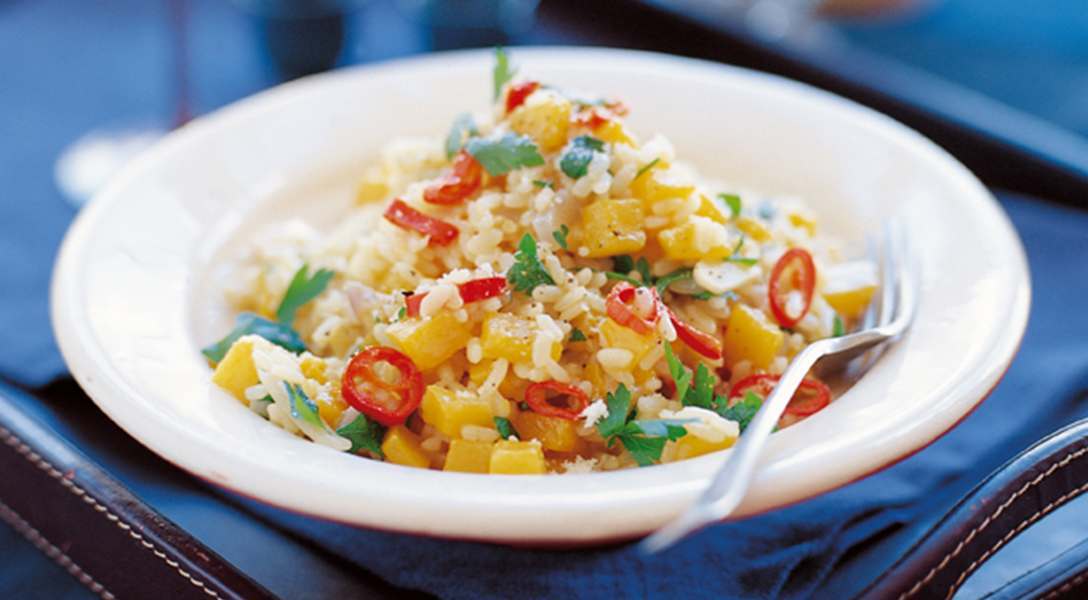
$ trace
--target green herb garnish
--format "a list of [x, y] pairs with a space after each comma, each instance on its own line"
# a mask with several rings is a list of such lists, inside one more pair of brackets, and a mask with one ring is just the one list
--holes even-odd
[[713, 388], [716, 383], [716, 379], [705, 365], [701, 363], [696, 367], [692, 388], [683, 401], [685, 405], [698, 407], [713, 410], [714, 406], [714, 397]]
[[202, 354], [215, 364], [221, 361], [235, 341], [246, 335], [257, 335], [296, 354], [306, 351], [306, 347], [299, 334], [290, 327], [286, 325], [265, 319], [253, 313], [245, 312], [237, 316], [234, 328], [221, 340], [202, 349]]
[[573, 179], [577, 179], [585, 175], [588, 171], [588, 166], [591, 161], [595, 152], [604, 151], [604, 142], [591, 136], [581, 135], [572, 140], [567, 150], [560, 159], [560, 168], [565, 174]]
[[834, 318], [832, 328], [831, 337], [842, 337], [845, 333], [845, 326], [840, 316], [836, 314]]
[[632, 181], [636, 180], [660, 162], [660, 158], [656, 158], [652, 160], [652, 161], [640, 168], [638, 170], [635, 176]]
[[401, 306], [396, 315], [397, 321], [401, 321], [402, 320], [406, 317], [407, 313], [407, 309], [405, 306]]
[[718, 193], [718, 198], [725, 202], [730, 209], [732, 218], [737, 218], [741, 212], [742, 204], [740, 196], [735, 194]]
[[366, 450], [384, 459], [384, 454], [380, 447], [386, 429], [376, 422], [370, 420], [364, 415], [360, 414], [351, 422], [336, 430], [337, 434], [348, 439], [352, 443], [349, 453], [356, 453], [360, 450]]
[[676, 357], [669, 342], [664, 341], [665, 355], [669, 371], [675, 385], [676, 391], [676, 395], [675, 399], [685, 405], [685, 399], [691, 383], [692, 374]]
[[635, 269], [640, 275], [643, 281], [643, 285], [650, 286], [648, 285], [653, 285], [654, 279], [651, 273], [649, 263], [645, 257], [640, 257], [635, 265]]
[[571, 332], [569, 338], [571, 342], [577, 342], [586, 341], [587, 339], [586, 335], [578, 328], [574, 328]]
[[317, 297], [326, 287], [335, 274], [332, 270], [319, 269], [311, 277], [307, 264], [303, 264], [294, 275], [276, 312], [276, 317], [279, 322], [287, 327], [291, 326], [298, 310], [309, 301]]
[[641, 286], [642, 282], [637, 279], [624, 274], [612, 271], [605, 271], [606, 278], [610, 280], [616, 280], [625, 281], [632, 284], [636, 286]]
[[503, 440], [508, 439], [512, 436], [519, 439], [520, 437], [514, 428], [511, 422], [508, 418], [495, 416], [493, 419], [500, 436]]
[[737, 244], [735, 245], [726, 261], [747, 266], [755, 265], [759, 260], [756, 258], [747, 258], [738, 256], [739, 251], [741, 250], [746, 240], [746, 236], [742, 234], [738, 240]]
[[621, 383], [613, 393], [607, 393], [606, 402], [609, 415], [597, 423], [598, 432], [605, 438], [611, 447], [617, 439], [631, 455], [640, 466], [648, 466], [660, 460], [661, 454], [668, 440], [677, 440], [687, 434], [683, 424], [690, 420], [664, 419], [639, 421], [630, 419], [631, 395], [629, 390]]
[[539, 188], [545, 188], [554, 189], [554, 183], [544, 180], [533, 180], [532, 183], [535, 186]]
[[498, 100], [501, 95], [503, 87], [507, 83], [514, 77], [516, 70], [510, 66], [508, 57], [505, 51], [501, 46], [497, 46], [495, 50], [495, 64], [493, 68], [493, 96], [494, 100]]
[[305, 394], [300, 385], [293, 385], [287, 382], [283, 382], [290, 400], [290, 409], [291, 415], [294, 419], [302, 421], [323, 430], [328, 428], [322, 419], [321, 419], [317, 405]]
[[466, 149], [484, 168], [492, 176], [499, 176], [519, 168], [539, 166], [544, 164], [544, 160], [534, 142], [527, 136], [509, 133], [497, 138], [486, 139], [478, 138], [471, 138], [466, 145]]
[[518, 249], [515, 255], [515, 264], [511, 266], [506, 275], [507, 281], [518, 291], [529, 294], [538, 286], [548, 284], [554, 285], [554, 281], [545, 269], [538, 256], [537, 241], [527, 232], [518, 243]]
[[564, 224], [560, 226], [560, 230], [553, 231], [553, 237], [562, 249], [567, 250], [568, 248], [567, 241], [567, 237], [570, 231], [568, 226]]
[[630, 273], [634, 268], [634, 261], [630, 255], [619, 255], [613, 257], [612, 261], [613, 263], [613, 271], [624, 274]]
[[716, 407], [718, 413], [723, 417], [738, 423], [741, 433], [746, 429], [762, 405], [763, 399], [752, 391], [750, 390], [744, 394], [743, 398], [731, 407], [727, 407], [724, 398], [719, 397], [721, 404]]
[[663, 294], [671, 284], [678, 281], [692, 279], [694, 271], [690, 268], [681, 268], [662, 276], [656, 280], [655, 285], [659, 294]]
[[452, 159], [461, 149], [466, 139], [471, 136], [480, 135], [470, 113], [463, 113], [456, 118], [446, 139], [445, 144], [445, 151], [448, 159]]

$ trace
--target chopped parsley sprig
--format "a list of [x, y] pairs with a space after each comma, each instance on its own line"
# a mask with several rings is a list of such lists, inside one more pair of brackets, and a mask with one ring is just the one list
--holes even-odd
[[544, 160], [536, 144], [527, 136], [508, 133], [498, 138], [472, 138], [466, 143], [465, 148], [481, 165], [492, 176], [500, 176], [519, 168], [539, 166], [544, 164]]
[[298, 310], [304, 305], [324, 291], [328, 284], [335, 274], [332, 270], [318, 269], [311, 277], [307, 264], [303, 264], [293, 277], [276, 312], [277, 321], [287, 326], [291, 326]]
[[762, 405], [762, 399], [752, 391], [747, 391], [742, 399], [730, 408], [728, 398], [713, 393], [718, 380], [705, 365], [700, 363], [693, 373], [683, 365], [675, 355], [669, 343], [665, 341], [665, 355], [668, 368], [676, 389], [676, 398], [683, 406], [693, 406], [714, 411], [723, 417], [738, 423], [742, 433]]
[[503, 87], [512, 79], [516, 73], [516, 69], [511, 66], [509, 62], [509, 58], [505, 51], [501, 46], [497, 46], [495, 50], [495, 64], [492, 71], [493, 81], [493, 98], [497, 101], [501, 96]]
[[555, 281], [551, 277], [540, 260], [538, 254], [537, 241], [527, 232], [519, 241], [514, 263], [507, 272], [506, 277], [509, 284], [516, 290], [530, 295], [534, 289], [541, 285], [554, 285]]
[[608, 393], [606, 397], [608, 415], [596, 424], [598, 431], [610, 447], [618, 440], [641, 467], [648, 466], [658, 462], [667, 442], [671, 440], [676, 440], [687, 434], [684, 424], [694, 421], [689, 419], [669, 419], [639, 420], [631, 418], [631, 394], [624, 384], [620, 384], [613, 393]]
[[467, 113], [463, 113], [456, 118], [446, 139], [445, 144], [445, 150], [447, 159], [452, 159], [461, 149], [468, 137], [480, 135], [471, 114]]
[[520, 437], [508, 418], [495, 416], [493, 420], [496, 426], [497, 431], [502, 439], [508, 439], [512, 437], [520, 439]]
[[579, 179], [587, 174], [589, 165], [595, 153], [604, 151], [604, 141], [588, 135], [581, 135], [572, 140], [560, 160], [560, 169], [568, 176], [573, 179]]
[[565, 250], [568, 249], [567, 237], [570, 231], [569, 227], [563, 223], [558, 230], [553, 231], [553, 237], [561, 248]]
[[368, 451], [379, 457], [384, 459], [384, 454], [381, 448], [381, 443], [386, 429], [378, 423], [369, 419], [364, 414], [359, 414], [352, 422], [345, 425], [336, 430], [337, 434], [349, 440], [352, 444], [349, 453], [356, 453], [362, 450]]

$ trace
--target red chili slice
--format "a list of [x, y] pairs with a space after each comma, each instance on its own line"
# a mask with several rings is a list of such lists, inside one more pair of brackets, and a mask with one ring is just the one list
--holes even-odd
[[513, 86], [509, 89], [506, 100], [506, 113], [508, 114], [524, 103], [529, 96], [540, 87], [540, 83], [535, 81], [527, 81]]
[[722, 356], [722, 344], [717, 338], [698, 329], [686, 323], [678, 318], [671, 309], [666, 306], [669, 317], [679, 339], [694, 351], [703, 356], [712, 360], [720, 360]]
[[[807, 417], [823, 409], [831, 402], [831, 392], [827, 385], [818, 379], [808, 378], [803, 381], [787, 407], [786, 413], [801, 417]], [[741, 397], [748, 391], [752, 391], [764, 399], [770, 394], [774, 387], [780, 379], [780, 375], [762, 374], [756, 374], [744, 378], [734, 385], [730, 392], [730, 397]]]
[[[380, 346], [370, 346], [353, 357], [344, 372], [341, 384], [341, 396], [350, 406], [383, 425], [392, 426], [404, 423], [419, 406], [424, 395], [424, 382], [419, 370], [409, 357], [394, 349]], [[384, 379], [375, 369], [378, 364], [384, 362], [398, 370], [398, 376], [395, 382]]]
[[610, 120], [607, 116], [601, 114], [601, 112], [595, 109], [591, 109], [577, 114], [574, 119], [575, 124], [584, 126], [592, 130], [599, 128]]
[[[498, 277], [482, 278], [469, 281], [458, 285], [460, 297], [465, 304], [484, 300], [498, 296], [505, 292], [507, 284], [505, 277], [499, 276]], [[420, 306], [427, 292], [413, 294], [406, 298], [406, 315], [410, 317], [419, 316]]]
[[635, 299], [637, 289], [629, 283], [621, 281], [613, 287], [606, 300], [606, 313], [612, 320], [621, 325], [627, 327], [640, 334], [647, 334], [653, 330], [659, 316], [657, 308], [659, 300], [654, 289], [650, 287], [650, 293], [654, 296], [653, 301], [654, 311], [650, 318], [645, 318], [637, 314], [631, 306]]
[[[538, 414], [572, 420], [576, 420], [580, 414], [589, 404], [589, 398], [579, 387], [555, 381], [548, 381], [530, 384], [526, 389], [524, 399], [532, 410]], [[567, 401], [566, 406], [558, 406], [552, 402], [559, 397], [564, 397]], [[549, 393], [555, 395], [549, 397]]]
[[455, 205], [463, 202], [481, 187], [483, 169], [479, 162], [470, 154], [463, 149], [454, 160], [451, 172], [444, 177], [440, 182], [427, 188], [424, 192], [424, 200], [429, 203], [441, 205]]
[[[816, 279], [816, 270], [811, 254], [806, 250], [799, 248], [792, 248], [783, 254], [772, 269], [768, 289], [768, 294], [771, 311], [780, 326], [787, 328], [793, 328], [809, 311], [813, 297]], [[801, 310], [795, 314], [789, 314], [788, 300], [791, 292], [800, 291], [802, 298]]]
[[398, 198], [393, 200], [383, 215], [387, 220], [400, 227], [414, 231], [430, 237], [428, 245], [446, 246], [453, 242], [459, 235], [458, 227], [444, 221], [427, 215], [408, 205]]

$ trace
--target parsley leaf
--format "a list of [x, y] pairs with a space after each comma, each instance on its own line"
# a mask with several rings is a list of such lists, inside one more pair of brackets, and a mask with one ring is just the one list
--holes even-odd
[[402, 306], [398, 311], [397, 316], [397, 321], [401, 321], [402, 320], [406, 317], [407, 313], [407, 308], [406, 306]]
[[461, 149], [467, 137], [480, 134], [470, 113], [462, 113], [455, 119], [445, 142], [445, 151], [448, 159], [452, 159]]
[[704, 364], [700, 363], [695, 372], [694, 380], [691, 391], [687, 394], [682, 403], [688, 406], [694, 406], [707, 409], [713, 409], [713, 388], [715, 384], [715, 378]]
[[655, 419], [651, 420], [635, 420], [628, 423], [625, 427], [625, 434], [636, 434], [640, 433], [653, 436], [658, 436], [666, 438], [669, 440], [676, 440], [687, 434], [684, 424], [696, 422], [698, 419]]
[[221, 340], [202, 349], [202, 354], [215, 364], [221, 361], [236, 340], [246, 335], [254, 334], [297, 354], [306, 350], [306, 346], [298, 333], [286, 325], [265, 319], [253, 313], [243, 312], [237, 316], [234, 328]]
[[349, 453], [356, 453], [360, 450], [367, 450], [384, 459], [384, 454], [381, 448], [381, 442], [384, 435], [384, 428], [376, 422], [370, 420], [365, 415], [359, 414], [353, 421], [336, 430], [337, 434], [348, 439], [352, 443]]
[[636, 286], [641, 286], [642, 282], [637, 279], [624, 274], [612, 271], [606, 271], [605, 274], [607, 279], [612, 280], [616, 280], [625, 281], [632, 284]]
[[497, 46], [495, 50], [495, 64], [493, 68], [493, 94], [494, 100], [499, 100], [504, 85], [510, 81], [514, 76], [516, 69], [511, 68], [508, 57], [505, 51], [501, 46]]
[[518, 291], [529, 294], [539, 285], [551, 284], [555, 283], [538, 258], [537, 241], [527, 232], [518, 243], [518, 249], [515, 255], [515, 264], [511, 266], [506, 275], [508, 282]]
[[303, 391], [301, 385], [293, 385], [287, 382], [282, 382], [287, 391], [291, 404], [290, 408], [291, 416], [294, 418], [310, 424], [320, 429], [326, 429], [326, 425], [320, 416], [318, 407]]
[[684, 404], [685, 398], [690, 386], [692, 375], [676, 357], [669, 342], [665, 341], [664, 344], [666, 361], [669, 369], [670, 374], [675, 384], [676, 390], [676, 400]]
[[580, 329], [575, 328], [571, 331], [569, 340], [572, 342], [579, 342], [588, 340], [586, 336]]
[[568, 226], [564, 224], [560, 228], [559, 230], [553, 231], [553, 237], [561, 248], [565, 250], [568, 249], [567, 236], [570, 230]]
[[501, 439], [508, 439], [512, 436], [520, 439], [520, 437], [512, 425], [511, 421], [507, 418], [495, 416], [493, 420], [500, 435]]
[[668, 440], [664, 437], [653, 437], [629, 434], [625, 434], [618, 437], [621, 443], [624, 447], [632, 456], [640, 467], [650, 466], [654, 464], [660, 457]]
[[758, 258], [747, 258], [738, 256], [738, 252], [741, 250], [747, 238], [742, 234], [737, 243], [732, 250], [731, 255], [726, 260], [726, 261], [747, 266], [755, 265], [758, 262]]
[[532, 183], [535, 186], [539, 188], [545, 188], [554, 189], [554, 183], [544, 180], [533, 180]]
[[466, 145], [466, 149], [484, 168], [492, 176], [499, 176], [519, 168], [544, 165], [544, 160], [535, 143], [527, 136], [509, 133], [497, 138], [486, 139], [476, 138], [470, 139]]
[[672, 283], [683, 280], [691, 279], [693, 276], [693, 269], [689, 268], [681, 268], [662, 276], [656, 280], [655, 286], [659, 294], [663, 294]]
[[718, 198], [725, 202], [728, 206], [734, 219], [740, 215], [742, 206], [740, 195], [733, 194], [719, 193]]
[[573, 179], [577, 179], [585, 175], [588, 171], [588, 165], [592, 160], [594, 152], [601, 152], [604, 148], [604, 142], [591, 136], [581, 135], [572, 140], [567, 150], [560, 159], [560, 168], [567, 175]]
[[645, 257], [641, 257], [635, 264], [635, 269], [640, 275], [643, 281], [643, 285], [652, 285], [654, 280], [651, 274], [649, 264]]
[[726, 402], [725, 398], [718, 397], [718, 408], [717, 412], [724, 418], [737, 422], [742, 433], [748, 426], [762, 405], [763, 400], [756, 394], [749, 390], [745, 394], [741, 400], [731, 407], [726, 407]]
[[631, 394], [624, 384], [620, 384], [614, 392], [606, 393], [606, 405], [608, 409], [608, 415], [597, 422], [598, 432], [606, 439], [622, 433], [627, 420], [631, 404]]
[[308, 264], [303, 264], [294, 275], [276, 312], [276, 319], [284, 325], [290, 327], [298, 310], [309, 301], [317, 297], [325, 289], [335, 273], [326, 269], [319, 269], [310, 277]]
[[842, 337], [845, 333], [845, 326], [840, 316], [836, 314], [833, 321], [833, 325], [831, 335], [831, 337]]
[[627, 255], [619, 255], [613, 257], [613, 271], [622, 274], [626, 274], [634, 270], [634, 262], [631, 256]]
[[528, 136], [509, 133], [499, 138], [482, 139], [474, 136], [465, 147], [473, 158], [477, 160], [488, 174], [492, 176], [502, 175], [523, 167], [540, 167], [544, 162], [544, 158]]
[[652, 160], [652, 161], [640, 168], [638, 170], [635, 176], [632, 181], [636, 180], [660, 162], [660, 158], [656, 158]]

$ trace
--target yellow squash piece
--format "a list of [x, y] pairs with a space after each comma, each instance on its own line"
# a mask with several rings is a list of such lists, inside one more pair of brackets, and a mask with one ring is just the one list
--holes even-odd
[[419, 468], [428, 468], [430, 464], [430, 458], [420, 445], [420, 438], [402, 425], [392, 427], [388, 430], [381, 445], [381, 449], [385, 456], [387, 461], [401, 465]]
[[547, 468], [540, 441], [500, 441], [495, 443], [490, 457], [489, 474], [544, 474]]
[[356, 193], [356, 204], [366, 204], [382, 200], [388, 196], [390, 191], [384, 169], [381, 166], [373, 165], [367, 168], [360, 183]]
[[627, 327], [620, 325], [608, 317], [602, 323], [600, 328], [608, 347], [627, 349], [633, 356], [632, 362], [626, 366], [629, 368], [638, 363], [656, 344], [656, 337], [653, 332], [646, 334], [640, 334]]
[[839, 314], [848, 319], [853, 319], [861, 315], [869, 304], [876, 289], [878, 280], [878, 273], [874, 264], [867, 261], [853, 261], [832, 266], [823, 273], [826, 282], [823, 288], [822, 294], [824, 298]]
[[634, 199], [615, 199], [601, 198], [586, 206], [582, 212], [583, 226], [582, 243], [588, 250], [587, 257], [604, 257], [637, 252], [646, 245], [646, 235], [642, 228], [644, 219], [644, 215], [641, 203]]
[[246, 388], [258, 384], [259, 380], [252, 356], [253, 341], [245, 338], [235, 341], [221, 361], [217, 365], [212, 376], [212, 381], [229, 392], [244, 404], [249, 405], [244, 393]]
[[769, 322], [760, 311], [738, 303], [734, 305], [727, 324], [723, 340], [723, 353], [726, 365], [732, 365], [744, 360], [750, 361], [756, 369], [766, 369], [777, 354], [784, 338], [782, 331], [774, 324]]
[[806, 230], [809, 236], [814, 236], [816, 232], [816, 224], [815, 220], [806, 215], [799, 212], [793, 212], [789, 214], [789, 222], [796, 227]]
[[729, 220], [729, 216], [719, 204], [705, 194], [700, 194], [699, 198], [700, 204], [698, 209], [695, 214], [701, 216], [708, 218], [720, 224], [726, 224]]
[[770, 230], [762, 223], [756, 219], [745, 216], [740, 216], [736, 221], [736, 226], [749, 237], [759, 242], [764, 242], [769, 241], [772, 237]]
[[616, 120], [609, 120], [594, 130], [594, 136], [608, 143], [617, 144], [625, 144], [630, 146], [634, 146], [635, 142], [633, 138], [623, 125], [622, 123]]
[[469, 392], [461, 391], [454, 392], [438, 385], [431, 385], [426, 388], [420, 408], [420, 415], [424, 422], [431, 425], [450, 438], [460, 438], [462, 429], [464, 425], [475, 425], [483, 427], [494, 427], [493, 417], [490, 403]]
[[511, 129], [518, 133], [531, 137], [545, 153], [553, 152], [564, 146], [567, 142], [572, 107], [570, 101], [555, 92], [547, 90], [537, 90], [519, 107], [509, 115], [508, 120]]
[[319, 399], [316, 400], [320, 416], [324, 422], [334, 429], [338, 427], [341, 417], [348, 406], [346, 402], [338, 397], [332, 397], [327, 400]]
[[514, 417], [513, 422], [515, 428], [521, 439], [526, 440], [536, 439], [542, 443], [543, 449], [560, 452], [578, 452], [583, 445], [576, 431], [577, 422], [566, 419], [543, 415], [532, 412], [521, 412]]
[[731, 240], [727, 229], [722, 225], [706, 217], [694, 215], [681, 225], [662, 230], [658, 234], [658, 240], [667, 258], [679, 261], [722, 260], [730, 256], [732, 252]]
[[443, 469], [445, 471], [449, 471], [485, 474], [489, 473], [493, 442], [473, 441], [457, 439], [451, 441]]
[[[527, 319], [518, 317], [507, 313], [500, 313], [488, 317], [483, 324], [480, 341], [484, 358], [493, 359], [505, 358], [512, 363], [530, 361], [532, 356], [532, 348], [535, 334], [537, 330], [535, 323]], [[551, 349], [551, 355], [554, 360], [558, 360], [562, 352], [562, 342], [556, 342]]]
[[633, 196], [642, 201], [648, 212], [652, 205], [663, 200], [674, 198], [686, 198], [694, 192], [695, 188], [691, 183], [682, 181], [673, 172], [660, 168], [664, 166], [660, 160], [655, 166], [636, 178], [630, 185], [630, 189]]
[[322, 384], [327, 383], [327, 364], [320, 358], [307, 354], [302, 357], [300, 364], [300, 368], [304, 376], [309, 379], [312, 379]]
[[726, 449], [730, 447], [735, 443], [736, 439], [728, 436], [719, 442], [711, 442], [690, 434], [689, 433], [675, 442], [675, 450], [673, 456], [673, 460], [681, 460], [703, 455], [713, 452]]
[[429, 370], [443, 363], [454, 354], [465, 347], [471, 336], [471, 330], [468, 324], [458, 321], [451, 312], [443, 310], [427, 319], [410, 319], [390, 325], [387, 330], [388, 335], [396, 341], [404, 353], [409, 356], [420, 370]]

